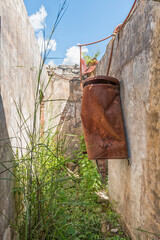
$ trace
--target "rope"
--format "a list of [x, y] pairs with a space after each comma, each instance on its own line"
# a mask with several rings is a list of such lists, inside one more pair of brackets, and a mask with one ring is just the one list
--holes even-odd
[[83, 91], [82, 78], [82, 71], [81, 56], [81, 51], [82, 53], [81, 48], [84, 46], [86, 46], [98, 43], [106, 40], [112, 37], [113, 37], [110, 57], [108, 66], [106, 74], [108, 76], [110, 68], [113, 52], [114, 43], [115, 37], [124, 27], [129, 19], [130, 16], [134, 8], [137, 1], [138, 0], [135, 0], [126, 18], [123, 23], [117, 26], [114, 31], [113, 34], [105, 38], [94, 42], [83, 44], [78, 44], [78, 45], [80, 48], [80, 82], [81, 88]]

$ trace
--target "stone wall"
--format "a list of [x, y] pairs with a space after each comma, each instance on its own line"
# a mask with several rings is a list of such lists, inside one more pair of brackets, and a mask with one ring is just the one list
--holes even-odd
[[50, 119], [49, 124], [54, 127], [55, 126], [54, 130], [58, 129], [61, 133], [62, 138], [67, 134], [66, 143], [69, 149], [69, 155], [76, 147], [78, 142], [76, 136], [75, 137], [72, 135], [77, 135], [78, 136], [82, 134], [81, 118], [80, 114], [81, 108], [81, 100], [82, 92], [80, 87], [80, 83], [79, 74], [80, 73], [79, 66], [75, 65], [73, 66], [62, 65], [55, 67], [47, 67], [48, 75], [52, 77], [48, 90], [50, 91], [50, 94], [48, 93], [50, 97], [45, 103], [46, 107], [46, 114], [50, 114]]
[[[159, 182], [160, 178], [160, 112], [160, 81], [159, 83], [160, 74], [160, 3], [152, 0], [138, 0], [134, 13], [124, 28], [116, 38], [114, 46], [113, 56], [111, 66], [110, 75], [120, 80], [121, 90], [121, 97], [127, 135], [129, 155], [131, 163], [130, 167], [127, 160], [109, 160], [109, 194], [111, 199], [115, 201], [117, 210], [121, 215], [124, 226], [132, 238], [136, 240], [158, 239], [151, 235], [147, 235], [136, 230], [137, 228], [154, 233], [160, 234], [160, 186]], [[97, 69], [97, 75], [105, 74], [109, 58], [111, 46], [111, 41], [107, 47], [105, 54], [99, 63]]]
[[[25, 130], [26, 124], [31, 127], [34, 108], [34, 100], [36, 84], [37, 84], [38, 72], [40, 61], [40, 54], [38, 45], [31, 25], [29, 21], [26, 9], [22, 0], [0, 0], [0, 20], [1, 18], [0, 38], [0, 112], [0, 179], [0, 239], [7, 240], [14, 239], [13, 234], [9, 226], [9, 222], [14, 222], [15, 210], [15, 205], [13, 193], [11, 193], [14, 182], [6, 179], [12, 179], [13, 176], [8, 172], [13, 170], [12, 166], [14, 166], [14, 156], [13, 152], [17, 146], [21, 147], [20, 150], [26, 146], [25, 139], [27, 135]], [[22, 112], [25, 119], [28, 119], [25, 125], [24, 123], [24, 119], [19, 117], [18, 110]], [[48, 78], [44, 71], [42, 81]], [[12, 144], [12, 151], [10, 147]]]

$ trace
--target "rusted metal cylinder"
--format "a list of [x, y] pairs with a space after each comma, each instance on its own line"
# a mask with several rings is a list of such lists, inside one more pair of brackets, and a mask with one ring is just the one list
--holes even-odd
[[114, 78], [106, 76], [99, 76], [95, 77], [91, 77], [86, 79], [83, 85], [84, 90], [83, 91], [82, 103], [81, 112], [82, 123], [84, 132], [84, 136], [86, 144], [88, 157], [90, 159], [122, 159], [128, 157], [126, 139], [120, 99], [120, 85], [118, 80]]

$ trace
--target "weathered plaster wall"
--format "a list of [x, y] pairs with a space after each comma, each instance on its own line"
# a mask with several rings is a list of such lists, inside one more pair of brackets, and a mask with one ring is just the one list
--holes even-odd
[[[116, 38], [115, 42], [112, 62], [111, 67], [110, 75], [119, 79], [121, 83], [121, 97], [125, 121], [128, 143], [129, 154], [132, 163], [129, 167], [127, 160], [109, 160], [109, 189], [110, 199], [117, 201], [117, 211], [121, 214], [123, 222], [133, 239], [154, 239], [154, 237], [146, 235], [136, 230], [138, 228], [155, 233], [160, 233], [160, 149], [160, 84], [159, 80], [160, 76], [160, 3], [152, 0], [139, 0], [136, 5], [136, 10], [128, 23]], [[97, 69], [97, 75], [105, 74], [109, 58], [111, 46], [110, 42], [102, 59], [99, 63]]]
[[14, 196], [11, 192], [13, 185], [13, 181], [2, 180], [4, 179], [11, 179], [12, 175], [5, 169], [8, 168], [12, 171], [12, 167], [14, 163], [13, 151], [9, 148], [11, 144], [14, 151], [16, 146], [20, 146], [25, 147], [25, 141], [23, 136], [26, 136], [25, 126], [23, 118], [20, 120], [16, 106], [17, 103], [18, 109], [22, 110], [25, 119], [29, 118], [26, 125], [30, 126], [32, 122], [32, 117], [34, 105], [34, 97], [36, 84], [38, 75], [38, 71], [40, 60], [40, 54], [38, 45], [31, 25], [30, 24], [24, 4], [22, 0], [0, 0], [0, 15], [1, 19], [0, 42], [0, 146], [0, 213], [0, 239], [7, 240], [14, 239], [8, 220], [14, 222], [15, 207]]
[[[80, 86], [79, 72], [80, 72], [78, 65], [70, 66], [65, 65], [61, 65], [57, 67], [52, 67], [47, 68], [48, 74], [50, 76], [53, 74], [48, 90], [51, 92], [47, 94], [51, 97], [45, 102], [46, 108], [46, 114], [49, 113], [51, 121], [48, 123], [53, 127], [55, 126], [54, 130], [59, 129], [63, 138], [63, 134], [82, 135], [82, 129], [80, 112], [81, 108], [81, 100], [82, 92]], [[68, 147], [74, 149], [75, 149], [77, 142], [76, 137], [71, 136], [71, 137], [68, 136], [66, 140], [66, 145], [69, 141], [70, 143]], [[69, 153], [72, 153], [70, 148]], [[69, 139], [72, 138], [72, 141]]]
[[66, 143], [68, 148], [68, 150], [66, 153], [71, 156], [73, 156], [73, 151], [79, 149], [79, 136], [81, 136], [83, 132], [82, 128], [81, 119], [81, 101], [82, 93], [80, 85], [80, 79], [73, 79], [69, 81], [70, 89], [69, 88], [70, 95], [67, 101], [61, 116], [60, 123], [63, 123], [62, 126], [61, 130], [62, 134], [68, 134]]

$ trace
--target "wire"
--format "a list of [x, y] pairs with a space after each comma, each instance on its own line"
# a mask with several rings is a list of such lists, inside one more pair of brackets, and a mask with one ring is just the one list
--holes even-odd
[[83, 91], [82, 80], [82, 66], [81, 59], [82, 51], [82, 47], [85, 46], [92, 45], [106, 40], [112, 37], [113, 37], [113, 39], [111, 51], [109, 63], [108, 67], [107, 72], [106, 74], [108, 75], [111, 63], [111, 61], [113, 50], [114, 39], [117, 34], [123, 29], [127, 22], [134, 8], [137, 1], [138, 0], [135, 0], [128, 14], [123, 23], [117, 26], [114, 31], [113, 34], [107, 37], [97, 41], [89, 43], [83, 44], [78, 44], [78, 45], [80, 49], [80, 83], [82, 91]]
[[[80, 48], [80, 75], [79, 75], [76, 77], [69, 79], [65, 77], [62, 75], [60, 75], [56, 73], [52, 70], [48, 68], [47, 69], [51, 71], [53, 75], [55, 75], [63, 79], [68, 81], [76, 79], [79, 79], [80, 78], [81, 89], [83, 90], [82, 83], [82, 66], [81, 62], [82, 48], [83, 46], [87, 46], [99, 43], [100, 42], [104, 41], [112, 37], [113, 37], [113, 41], [111, 51], [109, 63], [107, 71], [107, 75], [108, 75], [111, 63], [111, 61], [113, 50], [114, 39], [117, 34], [122, 30], [128, 21], [131, 15], [137, 1], [138, 0], [135, 0], [131, 8], [131, 9], [123, 23], [118, 25], [115, 29], [113, 33], [109, 36], [107, 36], [107, 37], [97, 41], [89, 43], [83, 44], [78, 44], [78, 45]], [[49, 58], [46, 59], [63, 59], [65, 58], [57, 57], [51, 57]]]
[[127, 22], [127, 21], [129, 18], [135, 5], [137, 1], [138, 0], [135, 0], [133, 4], [129, 13], [123, 23], [117, 26], [114, 31], [113, 34], [112, 34], [109, 36], [100, 40], [94, 42], [83, 44], [78, 44], [79, 47], [91, 45], [104, 41], [114, 36], [115, 36], [115, 34], [119, 33], [125, 25]]
[[106, 40], [112, 37], [113, 35], [113, 34], [105, 38], [94, 42], [83, 44], [78, 44], [79, 47], [86, 46], [98, 43]]

